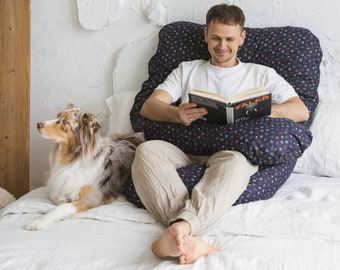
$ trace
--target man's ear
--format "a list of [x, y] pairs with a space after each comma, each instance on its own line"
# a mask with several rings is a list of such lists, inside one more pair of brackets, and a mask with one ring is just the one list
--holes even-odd
[[246, 36], [246, 32], [244, 29], [241, 34], [241, 37], [239, 46], [242, 46], [244, 43]]
[[208, 40], [207, 37], [207, 28], [208, 27], [204, 26], [204, 34], [206, 44]]

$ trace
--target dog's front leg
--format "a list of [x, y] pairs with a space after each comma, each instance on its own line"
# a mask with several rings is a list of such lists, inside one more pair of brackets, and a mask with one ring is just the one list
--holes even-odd
[[77, 207], [73, 204], [76, 202], [70, 202], [72, 203], [67, 203], [57, 206], [53, 209], [40, 218], [34, 220], [30, 223], [28, 223], [25, 227], [26, 230], [32, 230], [30, 231], [46, 229], [47, 228], [52, 224], [63, 219], [70, 217], [76, 213], [78, 212]]

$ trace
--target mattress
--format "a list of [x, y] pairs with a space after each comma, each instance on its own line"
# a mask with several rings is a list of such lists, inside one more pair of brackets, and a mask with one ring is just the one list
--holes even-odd
[[144, 209], [139, 209], [121, 197], [111, 204], [98, 207], [76, 215], [72, 218], [58, 222], [46, 230], [38, 231], [27, 231], [23, 228], [25, 224], [50, 210], [55, 205], [49, 200], [46, 187], [35, 189], [0, 211], [0, 269], [152, 269], [271, 269], [296, 269], [300, 270], [307, 269], [340, 269], [340, 178], [320, 177], [294, 173], [271, 199], [234, 206], [212, 227], [203, 234], [202, 239], [218, 247], [218, 251], [212, 253], [208, 256], [199, 258], [194, 264], [180, 265], [176, 259], [160, 260], [153, 255], [150, 249], [151, 243], [162, 234], [164, 228]]

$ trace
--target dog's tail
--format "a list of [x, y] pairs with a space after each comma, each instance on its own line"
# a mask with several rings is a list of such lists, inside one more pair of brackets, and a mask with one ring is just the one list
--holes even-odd
[[131, 166], [133, 162], [137, 146], [145, 141], [143, 133], [134, 133], [136, 134], [122, 135], [111, 135], [110, 153], [107, 158], [105, 171], [107, 176], [104, 178], [100, 185], [103, 192], [105, 199], [113, 195], [116, 197], [120, 194], [122, 194], [123, 186], [126, 181], [131, 175]]

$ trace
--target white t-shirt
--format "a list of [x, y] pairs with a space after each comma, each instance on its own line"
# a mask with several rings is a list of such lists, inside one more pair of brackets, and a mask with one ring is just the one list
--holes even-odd
[[179, 67], [172, 71], [164, 82], [156, 88], [167, 91], [171, 95], [174, 102], [181, 98], [183, 103], [188, 102], [188, 93], [194, 89], [202, 90], [212, 92], [223, 96], [227, 98], [231, 97], [240, 91], [258, 86], [265, 86], [272, 94], [272, 103], [280, 104], [292, 97], [297, 96], [297, 94], [292, 86], [286, 81], [272, 68], [262, 65], [251, 63], [243, 63], [240, 61], [236, 66], [228, 68], [222, 68], [210, 64], [210, 61], [200, 60], [193, 60], [195, 61], [182, 62]]

